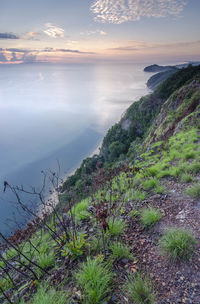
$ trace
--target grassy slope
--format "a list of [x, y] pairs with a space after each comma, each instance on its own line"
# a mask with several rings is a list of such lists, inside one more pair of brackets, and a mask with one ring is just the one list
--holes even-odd
[[[31, 258], [37, 261], [44, 267], [60, 277], [53, 281], [45, 274], [36, 269], [39, 279], [36, 284], [37, 288], [29, 281], [25, 284], [19, 282], [19, 289], [27, 288], [24, 298], [26, 303], [36, 303], [40, 297], [44, 298], [43, 303], [59, 298], [60, 303], [102, 303], [114, 293], [116, 297], [116, 303], [122, 303], [126, 297], [131, 304], [134, 299], [129, 287], [134, 283], [134, 279], [130, 279], [130, 285], [126, 278], [139, 270], [144, 279], [146, 266], [143, 260], [143, 246], [139, 254], [134, 246], [130, 247], [131, 236], [129, 236], [130, 230], [133, 237], [135, 232], [130, 229], [133, 224], [139, 231], [145, 226], [153, 226], [157, 222], [164, 223], [173, 219], [162, 210], [160, 211], [153, 206], [158, 212], [147, 208], [151, 197], [156, 195], [160, 196], [160, 201], [166, 194], [170, 193], [172, 184], [176, 191], [183, 186], [189, 190], [180, 192], [184, 201], [188, 195], [198, 201], [200, 194], [199, 186], [200, 168], [200, 127], [199, 123], [200, 85], [198, 80], [199, 68], [194, 69], [188, 68], [187, 72], [183, 69], [181, 77], [171, 78], [151, 96], [145, 97], [139, 102], [131, 106], [123, 119], [129, 119], [136, 129], [140, 128], [142, 132], [143, 147], [138, 147], [138, 151], [142, 151], [135, 160], [134, 166], [129, 164], [125, 167], [120, 167], [118, 174], [106, 183], [102, 184], [101, 189], [76, 205], [75, 209], [77, 228], [80, 235], [85, 231], [84, 238], [79, 237], [77, 257], [73, 259], [74, 251], [69, 254], [53, 242], [48, 233], [43, 233], [41, 238], [39, 232], [31, 238], [37, 250], [30, 253], [27, 245], [22, 244], [22, 251], [26, 254], [31, 254]], [[102, 230], [100, 225], [95, 220], [95, 215], [88, 213], [87, 207], [103, 200], [112, 206], [112, 211], [107, 219], [109, 228], [104, 236], [104, 247], [101, 238]], [[166, 301], [169, 296], [163, 287], [166, 278], [159, 274], [149, 262], [146, 268], [156, 276], [160, 276], [161, 280], [155, 288], [158, 294], [157, 299], [160, 304], [163, 297]], [[154, 304], [154, 298], [152, 288], [139, 285], [139, 290], [135, 285], [137, 299], [139, 291], [149, 297]], [[12, 287], [12, 283], [7, 279], [1, 278], [0, 284], [4, 290]], [[95, 271], [103, 280], [98, 279], [98, 288], [94, 291]], [[17, 253], [10, 249], [7, 253], [7, 259], [11, 260]], [[160, 231], [157, 238], [153, 239], [153, 250], [158, 247]], [[147, 247], [147, 255], [152, 262], [155, 257]], [[164, 264], [162, 253], [156, 254], [159, 263]], [[102, 149], [108, 146], [107, 142], [110, 135], [104, 141]], [[122, 122], [113, 128], [120, 130]], [[147, 236], [142, 234], [141, 243]], [[126, 257], [125, 267], [121, 260]], [[104, 278], [108, 282], [107, 286], [104, 286]], [[150, 286], [149, 277], [145, 282]], [[150, 124], [156, 116], [155, 124]], [[140, 241], [140, 233], [135, 237]], [[195, 271], [188, 263], [190, 271]], [[36, 295], [32, 299], [32, 293], [36, 291]], [[83, 284], [81, 277], [88, 283]], [[170, 86], [176, 79], [176, 85]], [[194, 299], [192, 303], [196, 304], [198, 300]], [[196, 82], [192, 80], [196, 74]], [[137, 172], [133, 171], [135, 166], [137, 167]], [[182, 287], [176, 291], [178, 295]], [[149, 111], [153, 102], [152, 112]], [[47, 299], [41, 296], [47, 294]], [[135, 141], [134, 135], [130, 140]], [[147, 118], [146, 125], [143, 118]], [[101, 270], [104, 269], [105, 278]], [[148, 238], [152, 237], [149, 231]], [[131, 158], [130, 149], [128, 156]], [[162, 103], [163, 107], [158, 111]], [[2, 261], [0, 266], [4, 267]], [[192, 252], [196, 250], [192, 247]], [[64, 257], [61, 253], [65, 252]], [[47, 286], [46, 281], [50, 282]], [[175, 285], [171, 287], [176, 289]], [[68, 249], [72, 247], [64, 247]], [[150, 290], [150, 294], [146, 293]]]

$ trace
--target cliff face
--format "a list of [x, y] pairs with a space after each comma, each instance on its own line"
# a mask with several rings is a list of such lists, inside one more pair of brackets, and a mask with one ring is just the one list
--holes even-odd
[[200, 102], [199, 98], [200, 94], [200, 66], [189, 66], [186, 68], [180, 69], [161, 84], [156, 89], [153, 93], [143, 97], [137, 102], [133, 103], [127, 110], [124, 116], [120, 121], [110, 128], [103, 140], [99, 155], [96, 155], [83, 161], [81, 167], [77, 169], [74, 175], [68, 178], [63, 187], [64, 190], [77, 184], [81, 192], [84, 186], [82, 183], [82, 177], [87, 175], [87, 186], [91, 185], [91, 174], [96, 170], [97, 166], [112, 166], [115, 162], [123, 160], [132, 160], [136, 158], [138, 154], [144, 152], [147, 147], [151, 145], [156, 141], [168, 139], [171, 135], [176, 134], [178, 130], [183, 129], [187, 126], [199, 126], [199, 106]]
[[150, 144], [155, 141], [166, 140], [177, 132], [185, 127], [194, 125], [195, 127], [200, 126], [200, 82], [197, 80], [193, 80], [192, 82], [184, 86], [178, 90], [173, 93], [170, 97], [163, 105], [159, 114], [155, 120], [148, 133], [148, 135], [144, 142], [146, 144]]
[[135, 143], [138, 144], [138, 142], [143, 143], [143, 145], [167, 138], [172, 134], [184, 118], [193, 113], [194, 118], [199, 115], [194, 113], [196, 113], [199, 102], [200, 66], [195, 67], [189, 66], [188, 68], [180, 70], [166, 80], [151, 94], [141, 98], [138, 102], [136, 102], [129, 107], [121, 121], [113, 126], [108, 132], [103, 141], [101, 150], [101, 154], [106, 161], [110, 162], [118, 159], [127, 153], [131, 154], [135, 148]]

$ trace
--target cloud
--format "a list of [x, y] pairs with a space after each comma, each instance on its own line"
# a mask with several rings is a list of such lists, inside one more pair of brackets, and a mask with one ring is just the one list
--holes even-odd
[[63, 38], [64, 36], [64, 29], [61, 28], [53, 25], [50, 23], [46, 23], [45, 25], [46, 29], [42, 31], [44, 32], [44, 33], [50, 37], [55, 38]]
[[11, 48], [0, 48], [0, 63], [28, 63], [39, 62], [41, 57], [39, 56], [46, 54], [47, 58], [49, 56], [58, 56], [58, 53], [82, 54], [96, 54], [93, 52], [85, 52], [77, 50], [69, 49], [46, 48], [42, 49], [31, 49]]
[[195, 40], [197, 41], [185, 41], [166, 43], [148, 43], [144, 41], [134, 41], [130, 42], [130, 45], [126, 46], [121, 46], [113, 48], [109, 48], [108, 50], [116, 51], [129, 52], [140, 51], [144, 50], [159, 49], [172, 49], [182, 48], [195, 47], [199, 47], [200, 45], [200, 40]]
[[89, 31], [79, 33], [82, 35], [88, 35], [86, 36], [94, 35], [98, 34], [104, 36], [108, 34], [104, 31], [100, 30], [92, 30], [94, 31], [91, 30]]
[[185, 0], [97, 0], [92, 4], [90, 9], [95, 15], [94, 19], [96, 22], [107, 23], [105, 22], [116, 24], [120, 24], [127, 21], [135, 21], [140, 20], [141, 17], [155, 17], [159, 18], [162, 17], [166, 17], [170, 15], [174, 16], [178, 16], [183, 11], [184, 7], [187, 3]]
[[31, 31], [29, 32], [28, 32], [24, 34], [21, 36], [20, 37], [21, 39], [30, 40], [38, 41], [39, 39], [36, 37], [40, 36], [40, 33]]
[[0, 33], [0, 39], [19, 39], [19, 36], [16, 35], [12, 33]]

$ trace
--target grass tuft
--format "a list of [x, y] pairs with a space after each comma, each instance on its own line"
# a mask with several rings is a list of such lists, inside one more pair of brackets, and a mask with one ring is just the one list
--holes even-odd
[[60, 291], [56, 291], [54, 288], [48, 289], [48, 285], [46, 284], [42, 285], [41, 285], [34, 296], [32, 301], [29, 303], [34, 304], [66, 304], [67, 302], [68, 294], [67, 296], [66, 292]]
[[186, 190], [186, 193], [190, 196], [194, 198], [200, 198], [200, 184], [194, 184], [194, 185]]
[[134, 302], [134, 303], [143, 304], [155, 304], [155, 296], [152, 285], [149, 280], [150, 279], [145, 278], [141, 278], [143, 277], [139, 274], [137, 274], [135, 278], [130, 277], [127, 285], [126, 288], [128, 292], [130, 300]]
[[133, 257], [130, 251], [130, 248], [128, 246], [124, 245], [123, 244], [119, 242], [114, 242], [116, 243], [111, 243], [109, 247], [109, 248], [112, 252], [112, 253], [111, 257], [118, 261], [119, 260], [123, 258], [132, 259]]
[[109, 222], [109, 230], [108, 232], [113, 236], [118, 236], [122, 235], [126, 227], [125, 223], [124, 222], [124, 221], [117, 219], [115, 219], [113, 223], [112, 219], [110, 219]]
[[148, 227], [152, 226], [161, 219], [162, 215], [160, 211], [160, 210], [152, 208], [153, 207], [149, 207], [141, 210], [140, 218], [141, 222], [144, 226], [144, 227]]
[[113, 275], [105, 265], [101, 262], [100, 262], [96, 259], [93, 260], [87, 257], [87, 261], [82, 264], [81, 268], [77, 274], [75, 276], [76, 280], [82, 291], [83, 295], [83, 303], [98, 304], [103, 303], [108, 297], [109, 292], [111, 292], [112, 288]]
[[179, 259], [186, 259], [190, 257], [194, 251], [196, 241], [193, 235], [187, 230], [183, 230], [176, 228], [171, 228], [166, 231], [162, 237], [160, 241], [160, 246], [162, 250], [165, 254], [168, 254], [170, 258], [174, 260]]

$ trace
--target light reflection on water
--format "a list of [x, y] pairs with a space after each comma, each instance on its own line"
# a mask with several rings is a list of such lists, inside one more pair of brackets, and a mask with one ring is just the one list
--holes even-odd
[[[65, 65], [43, 64], [26, 64], [14, 66], [0, 66], [0, 170], [0, 181], [7, 180], [15, 184], [34, 185], [39, 186], [41, 169], [54, 168], [57, 158], [61, 163], [63, 174], [77, 166], [83, 158], [90, 154], [99, 144], [107, 130], [114, 122], [118, 121], [125, 110], [132, 102], [148, 92], [145, 84], [150, 75], [143, 72], [144, 65], [125, 64], [115, 65]], [[6, 218], [11, 216], [11, 206], [5, 203], [12, 198], [3, 196], [1, 185], [0, 202], [0, 229], [6, 229], [2, 223]]]

